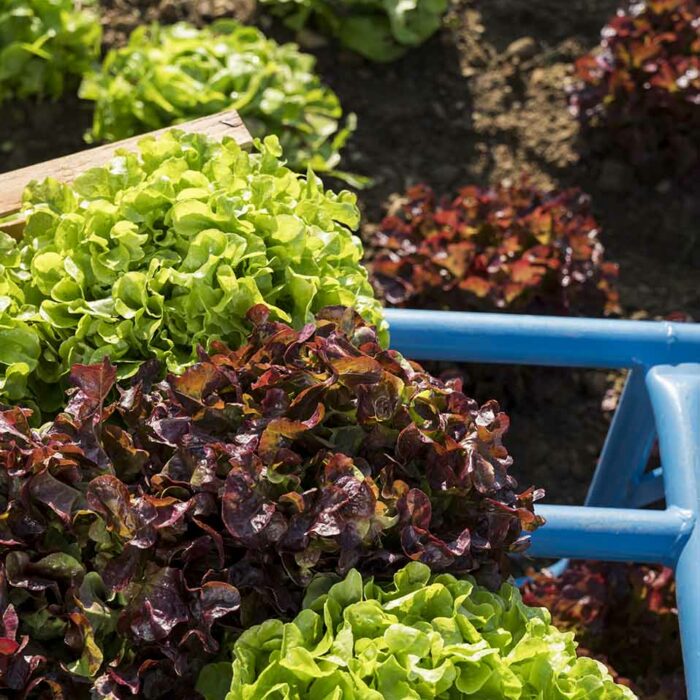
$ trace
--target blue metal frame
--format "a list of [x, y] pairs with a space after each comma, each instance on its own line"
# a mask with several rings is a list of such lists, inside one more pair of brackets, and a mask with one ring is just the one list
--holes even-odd
[[[700, 324], [545, 317], [390, 309], [385, 312], [390, 325], [392, 346], [411, 359], [602, 368], [630, 368], [628, 379], [603, 448], [584, 506], [540, 505], [537, 510], [547, 519], [547, 525], [534, 533], [530, 553], [535, 556], [661, 563], [674, 566], [688, 698], [700, 700], [700, 525], [696, 526], [700, 511]], [[648, 473], [644, 470], [658, 435], [662, 467]], [[666, 510], [643, 509], [665, 497]]]

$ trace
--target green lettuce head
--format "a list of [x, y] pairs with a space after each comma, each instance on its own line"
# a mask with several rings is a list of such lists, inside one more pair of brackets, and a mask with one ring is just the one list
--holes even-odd
[[277, 135], [291, 167], [303, 171], [310, 165], [317, 173], [334, 171], [340, 159], [340, 151], [354, 127], [354, 115], [349, 116], [346, 127], [341, 127], [342, 107], [336, 94], [314, 72], [315, 57], [300, 52], [295, 44], [279, 44], [254, 27], [244, 26], [233, 20], [220, 20], [202, 30], [185, 23], [163, 26], [140, 27], [133, 32], [127, 46], [109, 51], [100, 69], [86, 76], [80, 91], [81, 97], [96, 101], [92, 130], [88, 139], [113, 141], [228, 109], [237, 109], [254, 136]]
[[460, 580], [446, 574], [432, 576], [427, 566], [413, 561], [395, 575], [391, 585], [377, 585], [371, 578], [364, 583], [358, 571], [351, 571], [345, 579], [335, 584], [330, 578], [318, 578], [310, 585], [302, 611], [290, 624], [274, 619], [245, 631], [235, 643], [233, 664], [219, 662], [203, 669], [197, 687], [207, 700], [420, 700], [429, 698], [495, 700], [627, 700], [636, 698], [628, 688], [614, 683], [603, 665], [592, 659], [576, 657], [574, 635], [553, 628], [547, 610], [525, 606], [516, 587], [505, 583], [497, 594], [477, 586], [471, 578]]
[[106, 357], [116, 364], [121, 378], [133, 374], [149, 357], [163, 361], [169, 371], [179, 372], [196, 357], [197, 346], [207, 347], [217, 338], [237, 348], [250, 330], [245, 314], [254, 304], [265, 303], [274, 317], [298, 327], [313, 319], [314, 312], [328, 305], [352, 305], [368, 321], [377, 325], [385, 342], [386, 328], [363, 267], [361, 244], [352, 231], [360, 221], [354, 194], [329, 192], [310, 170], [305, 178], [291, 171], [279, 159], [282, 153], [275, 136], [256, 144], [258, 152], [250, 155], [229, 138], [219, 144], [203, 136], [172, 131], [158, 138], [148, 137], [140, 141], [138, 154], [121, 150], [109, 165], [87, 171], [69, 186], [50, 179], [30, 185], [23, 196], [27, 223], [20, 242], [0, 232], [0, 401], [32, 400], [48, 412], [61, 406], [61, 381], [74, 363], [92, 364]]
[[320, 27], [338, 38], [344, 45], [371, 60], [382, 62], [392, 61], [403, 55], [408, 49], [424, 42], [438, 30], [448, 6], [448, 0], [261, 0], [266, 4], [271, 5], [274, 13], [282, 16], [291, 28], [299, 30], [312, 18]]
[[0, 103], [7, 99], [35, 96], [57, 98], [68, 88], [77, 86], [82, 75], [87, 72], [99, 55], [101, 36], [101, 28], [97, 16], [86, 10], [75, 10], [73, 0], [1, 0], [0, 5]]

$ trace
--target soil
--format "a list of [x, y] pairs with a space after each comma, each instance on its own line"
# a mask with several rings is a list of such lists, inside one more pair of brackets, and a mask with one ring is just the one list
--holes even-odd
[[31, 101], [17, 101], [4, 103], [1, 108], [0, 131], [0, 150], [2, 157], [0, 164], [0, 171], [8, 171], [84, 149], [83, 133], [90, 127], [92, 119], [92, 107], [70, 94], [57, 102], [44, 102], [37, 104]]

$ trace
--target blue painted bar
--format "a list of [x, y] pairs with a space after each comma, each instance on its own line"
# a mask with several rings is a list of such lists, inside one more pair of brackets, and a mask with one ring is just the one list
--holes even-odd
[[626, 508], [601, 508], [585, 506], [538, 505], [535, 511], [546, 518], [546, 524], [532, 534], [532, 542], [527, 554], [536, 557], [591, 559], [606, 561], [631, 561], [643, 563], [653, 563], [674, 564], [684, 542], [692, 531], [694, 519], [692, 512], [676, 508], [664, 510], [641, 510]]
[[[661, 366], [653, 368], [648, 374], [647, 383], [656, 418], [661, 456], [665, 470], [666, 499], [668, 504], [700, 514], [700, 364], [686, 364], [675, 367]], [[675, 571], [676, 575], [677, 598], [688, 698], [692, 700], [700, 700], [700, 526], [696, 526], [678, 558]]]
[[663, 473], [662, 467], [658, 467], [643, 476], [639, 481], [636, 487], [632, 498], [631, 507], [639, 508], [661, 501], [665, 496]]
[[386, 309], [385, 313], [390, 326], [391, 346], [413, 360], [438, 360], [582, 367], [617, 368], [696, 361], [700, 356], [700, 324], [689, 324], [660, 321], [639, 321], [572, 318], [400, 309]]
[[595, 472], [589, 489], [585, 504], [592, 506], [610, 507], [619, 506], [631, 506], [635, 488], [645, 468], [656, 437], [654, 418], [645, 383], [646, 371], [642, 368], [636, 368], [630, 372], [618, 406], [616, 410]]

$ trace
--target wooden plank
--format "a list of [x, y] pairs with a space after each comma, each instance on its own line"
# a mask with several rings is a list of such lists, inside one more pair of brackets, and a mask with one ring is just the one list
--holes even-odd
[[[72, 181], [83, 172], [91, 168], [106, 164], [114, 155], [117, 149], [136, 150], [137, 142], [146, 136], [162, 134], [171, 129], [178, 129], [188, 133], [202, 133], [219, 140], [225, 136], [232, 136], [240, 146], [247, 148], [252, 144], [252, 138], [237, 112], [233, 110], [227, 111], [185, 122], [117, 142], [96, 147], [77, 153], [43, 162], [20, 169], [0, 174], [0, 219], [19, 211], [24, 187], [33, 180], [42, 180], [49, 176], [67, 183]], [[0, 222], [0, 230], [15, 236], [19, 234], [23, 225], [23, 217], [19, 216], [11, 221]]]
[[22, 237], [23, 230], [26, 223], [26, 219], [24, 215], [19, 214], [8, 221], [0, 221], [0, 231], [9, 235], [18, 240]]

